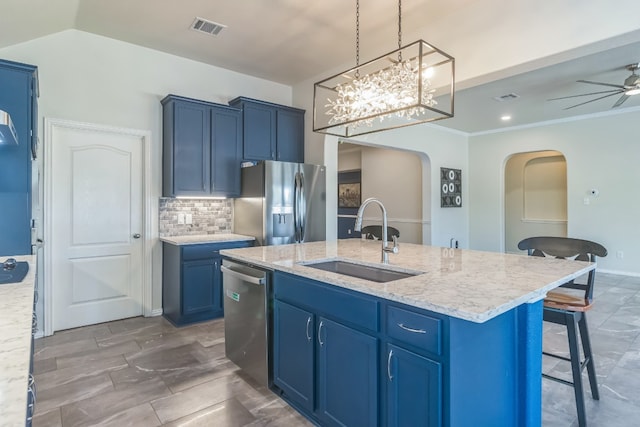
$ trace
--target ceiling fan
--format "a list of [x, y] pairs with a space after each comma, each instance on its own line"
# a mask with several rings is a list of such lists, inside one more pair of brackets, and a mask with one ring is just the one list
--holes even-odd
[[577, 82], [610, 87], [616, 88], [610, 90], [593, 92], [577, 95], [555, 98], [549, 99], [549, 101], [573, 98], [585, 96], [605, 94], [602, 96], [563, 109], [566, 110], [570, 109], [615, 95], [622, 94], [621, 96], [614, 104], [611, 108], [615, 108], [621, 105], [631, 96], [640, 94], [640, 76], [636, 73], [640, 68], [640, 63], [634, 63], [636, 64], [631, 64], [626, 67], [632, 74], [628, 77], [627, 77], [622, 85], [584, 80], [577, 80]]

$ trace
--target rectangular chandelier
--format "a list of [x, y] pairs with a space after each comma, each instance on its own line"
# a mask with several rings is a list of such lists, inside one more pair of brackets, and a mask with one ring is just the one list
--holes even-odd
[[454, 117], [454, 89], [455, 58], [421, 40], [419, 40], [380, 57], [314, 84], [313, 131], [343, 137], [350, 137]]

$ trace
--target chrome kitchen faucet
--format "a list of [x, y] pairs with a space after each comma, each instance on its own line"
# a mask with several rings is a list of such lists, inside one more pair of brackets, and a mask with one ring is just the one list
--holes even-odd
[[387, 236], [388, 238], [387, 229], [387, 215], [386, 210], [382, 202], [376, 198], [367, 198], [361, 205], [358, 211], [354, 229], [361, 232], [363, 215], [365, 209], [370, 203], [374, 203], [378, 204], [382, 212], [382, 255], [381, 259], [382, 263], [388, 264], [388, 253], [392, 253], [396, 254], [399, 252], [397, 236], [392, 236], [393, 242], [393, 247], [388, 247]]

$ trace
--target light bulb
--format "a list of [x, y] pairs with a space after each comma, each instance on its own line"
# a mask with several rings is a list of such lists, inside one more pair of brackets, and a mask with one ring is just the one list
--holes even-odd
[[423, 78], [426, 79], [432, 78], [435, 72], [435, 71], [433, 67], [427, 67], [422, 73]]
[[625, 95], [631, 96], [635, 95], [640, 94], [640, 86], [636, 86], [636, 87], [630, 89], [626, 91], [625, 90]]

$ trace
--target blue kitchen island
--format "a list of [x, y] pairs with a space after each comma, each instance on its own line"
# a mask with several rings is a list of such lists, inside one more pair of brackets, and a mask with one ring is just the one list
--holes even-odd
[[[271, 388], [311, 421], [324, 426], [541, 426], [542, 300], [548, 291], [595, 268], [592, 263], [407, 244], [401, 244], [400, 253], [391, 255], [389, 265], [380, 264], [380, 242], [350, 239], [334, 241], [220, 251], [224, 257], [272, 271], [268, 293], [272, 308], [270, 343]], [[336, 260], [408, 274], [405, 278], [384, 282], [378, 282], [315, 268], [313, 264]]]

